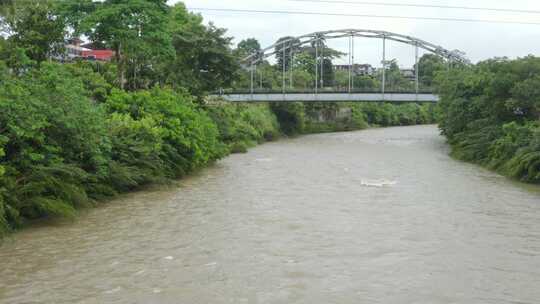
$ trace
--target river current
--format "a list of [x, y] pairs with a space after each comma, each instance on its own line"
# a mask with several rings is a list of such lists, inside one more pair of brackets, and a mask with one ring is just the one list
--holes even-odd
[[9, 236], [0, 247], [0, 303], [325, 303], [540, 303], [540, 188], [518, 183], [476, 166], [449, 158], [448, 147], [435, 126], [413, 126], [304, 136], [265, 144], [252, 149], [246, 154], [235, 154], [171, 186], [129, 194], [97, 208], [86, 210], [75, 220], [40, 224]]

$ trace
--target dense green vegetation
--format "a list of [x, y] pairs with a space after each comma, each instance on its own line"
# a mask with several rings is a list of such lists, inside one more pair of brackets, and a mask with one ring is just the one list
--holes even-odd
[[[53, 1], [29, 0], [2, 2], [0, 8], [0, 28], [7, 38], [0, 39], [0, 233], [19, 227], [28, 220], [51, 216], [73, 217], [77, 208], [93, 204], [100, 199], [150, 183], [181, 177], [226, 155], [231, 149], [221, 122], [200, 104], [205, 94], [234, 80], [238, 65], [233, 56], [229, 38], [224, 36], [226, 30], [204, 25], [200, 16], [189, 13], [181, 3], [169, 8], [165, 1], [125, 0], [92, 1], [88, 0]], [[117, 57], [111, 62], [74, 62], [61, 64], [56, 61], [64, 57], [64, 40], [84, 33], [94, 45], [114, 49]], [[253, 126], [254, 131], [243, 137], [235, 132], [229, 137], [261, 141], [257, 132], [267, 139], [277, 132], [275, 119], [268, 107], [229, 111], [228, 123], [235, 123], [239, 116], [246, 122], [237, 129], [247, 133], [246, 126]]]
[[470, 67], [464, 67], [439, 74], [437, 81], [442, 99], [440, 103], [440, 128], [453, 148], [453, 155], [461, 159], [478, 163], [507, 175], [527, 182], [540, 183], [540, 75], [540, 58], [530, 57], [515, 60], [499, 59], [489, 60]]
[[422, 105], [410, 103], [397, 105], [390, 103], [312, 103], [314, 102], [304, 103], [297, 102], [295, 103], [277, 103], [270, 106], [276, 115], [283, 133], [289, 135], [342, 131], [359, 130], [371, 127], [404, 126], [419, 124], [428, 124], [436, 122], [436, 106], [433, 104], [422, 104]]
[[74, 75], [71, 66], [45, 63], [38, 69], [19, 77], [3, 76], [0, 91], [0, 125], [4, 154], [0, 161], [5, 171], [0, 184], [3, 189], [3, 217], [12, 227], [21, 224], [23, 220], [52, 215], [72, 216], [75, 208], [91, 204], [93, 200], [131, 189], [149, 182], [182, 176], [226, 154], [225, 146], [219, 141], [219, 131], [208, 115], [192, 102], [192, 98], [166, 89], [155, 89], [130, 93], [114, 89], [103, 104], [91, 100], [92, 92], [86, 89], [82, 79]]
[[208, 106], [204, 109], [213, 120], [219, 129], [219, 138], [226, 146], [229, 152], [246, 152], [248, 148], [260, 143], [277, 139], [281, 133], [279, 124], [276, 117], [268, 105], [222, 104]]
[[[249, 147], [286, 135], [362, 129], [371, 126], [393, 126], [435, 122], [435, 105], [372, 103], [324, 103], [230, 104], [208, 100], [207, 94], [218, 89], [237, 86], [246, 81], [246, 71], [240, 68], [237, 59], [261, 48], [255, 39], [244, 40], [233, 50], [224, 29], [204, 25], [201, 17], [188, 12], [182, 4], [167, 6], [165, 0], [80, 0], [58, 1], [27, 0], [2, 2], [0, 6], [0, 29], [6, 38], [0, 38], [0, 234], [17, 228], [32, 219], [57, 216], [73, 217], [77, 208], [93, 205], [104, 198], [151, 183], [157, 183], [184, 176], [233, 152], [245, 152]], [[448, 73], [440, 73], [438, 80], [442, 96], [441, 127], [455, 148], [455, 154], [464, 159], [475, 160], [527, 181], [539, 181], [538, 75], [540, 65], [536, 58], [527, 58], [517, 62], [494, 61]], [[83, 33], [93, 44], [115, 50], [115, 59], [110, 62], [72, 61], [63, 62], [64, 42]], [[314, 81], [314, 46], [307, 46], [295, 56], [294, 85], [305, 88], [311, 87]], [[276, 65], [263, 61], [257, 69], [272, 77], [258, 79], [261, 86], [271, 88], [282, 85]], [[424, 65], [423, 83], [431, 85], [434, 75], [445, 68], [437, 58], [424, 57], [419, 64]], [[325, 48], [325, 80], [342, 81], [343, 75], [333, 72], [330, 61], [339, 53]], [[412, 84], [401, 77], [394, 63], [388, 70], [389, 83], [401, 88]], [[377, 78], [361, 76], [354, 80], [359, 87], [374, 88], [379, 85]]]

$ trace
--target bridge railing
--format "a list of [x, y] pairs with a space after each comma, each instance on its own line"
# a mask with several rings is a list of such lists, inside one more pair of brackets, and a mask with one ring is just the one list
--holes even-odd
[[[339, 94], [372, 93], [379, 93], [382, 91], [379, 89], [351, 89], [350, 91], [346, 88], [325, 88], [324, 90], [304, 89], [276, 89], [258, 88], [253, 90], [247, 89], [228, 89], [220, 90], [213, 93], [216, 95], [245, 94]], [[435, 94], [435, 88], [422, 88], [417, 91], [408, 89], [394, 89], [385, 91], [386, 94]]]
[[230, 102], [381, 102], [404, 103], [410, 102], [421, 103], [434, 103], [439, 101], [439, 95], [428, 93], [418, 94], [420, 93], [383, 93], [379, 92], [373, 93], [355, 93], [345, 92], [339, 93], [335, 92], [317, 93], [282, 93], [243, 93], [216, 95], [211, 96]]

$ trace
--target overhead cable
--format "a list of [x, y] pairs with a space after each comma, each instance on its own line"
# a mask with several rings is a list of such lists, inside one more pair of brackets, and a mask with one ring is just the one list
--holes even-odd
[[430, 4], [408, 3], [384, 2], [357, 1], [339, 0], [287, 0], [294, 2], [320, 3], [333, 4], [344, 4], [363, 5], [380, 6], [403, 7], [429, 8], [450, 9], [468, 10], [502, 12], [535, 14], [540, 14], [540, 10], [529, 10], [519, 9], [503, 8], [483, 7], [461, 6], [454, 6], [438, 5]]
[[264, 10], [242, 9], [211, 8], [198, 7], [190, 7], [187, 9], [195, 11], [220, 12], [241, 13], [262, 14], [302, 15], [321, 16], [357, 17], [368, 18], [398, 19], [409, 20], [443, 21], [452, 22], [464, 22], [483, 23], [506, 24], [533, 25], [540, 25], [540, 22], [515, 21], [507, 20], [483, 19], [457, 18], [432, 17], [416, 16], [383, 15], [367, 14], [354, 14], [338, 13], [322, 12], [300, 11], [276, 10]]

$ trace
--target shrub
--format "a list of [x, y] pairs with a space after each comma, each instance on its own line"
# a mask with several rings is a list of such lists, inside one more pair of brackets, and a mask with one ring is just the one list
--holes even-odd
[[267, 104], [257, 105], [227, 104], [228, 105], [210, 106], [205, 109], [218, 127], [220, 136], [220, 140], [227, 144], [230, 152], [234, 153], [247, 151], [247, 148], [261, 142], [275, 139], [280, 135], [279, 126], [276, 117]]
[[5, 167], [5, 175], [2, 180], [4, 191], [3, 217], [12, 225], [20, 224], [23, 219], [53, 215], [72, 216], [75, 208], [89, 203], [86, 187], [87, 183], [92, 183], [90, 176], [105, 176], [107, 172], [107, 155], [110, 149], [107, 136], [105, 111], [88, 100], [83, 84], [80, 79], [74, 78], [64, 66], [43, 63], [41, 70], [35, 70], [18, 79], [5, 78], [0, 89], [0, 124], [4, 145], [4, 153], [0, 165]]
[[192, 101], [191, 97], [179, 94], [169, 90], [155, 88], [148, 91], [141, 91], [130, 93], [118, 90], [113, 90], [106, 103], [109, 111], [129, 115], [133, 119], [137, 121], [148, 119], [156, 123], [162, 135], [160, 158], [163, 162], [167, 177], [179, 177], [223, 156], [226, 152], [224, 145], [219, 140], [219, 132], [216, 126], [207, 114], [196, 106]]
[[510, 176], [529, 182], [540, 182], [539, 177], [540, 171], [539, 160], [538, 131], [539, 127], [538, 122], [540, 106], [540, 77], [536, 76], [540, 73], [540, 58], [530, 56], [516, 60], [500, 59], [489, 60], [470, 67], [464, 67], [438, 74], [437, 81], [441, 98], [438, 113], [441, 131], [448, 139], [453, 148], [453, 154], [459, 158], [488, 166]]
[[108, 122], [112, 148], [108, 180], [105, 184], [112, 185], [114, 191], [127, 191], [139, 186], [152, 182], [161, 182], [164, 178], [164, 163], [159, 157], [162, 149], [163, 141], [163, 131], [152, 118], [143, 118], [137, 121], [127, 114], [113, 113], [109, 119]]
[[505, 172], [511, 176], [526, 182], [536, 183], [540, 183], [540, 128], [536, 127], [533, 132], [532, 138], [528, 145], [521, 147], [523, 148], [518, 149], [514, 156], [510, 159], [504, 167]]
[[304, 104], [300, 102], [294, 102], [290, 103], [273, 103], [271, 106], [272, 111], [274, 112], [276, 116], [280, 126], [282, 132], [287, 135], [294, 135], [302, 133], [304, 129], [305, 123], [305, 111]]
[[[6, 217], [6, 207], [4, 204], [4, 200], [3, 198], [5, 194], [4, 192], [3, 183], [1, 182], [4, 178], [5, 168], [1, 165], [1, 161], [0, 164], [0, 239], [4, 233], [9, 230], [9, 226]], [[0, 135], [0, 160], [5, 156], [5, 153], [3, 147], [7, 140], [7, 137]]]

